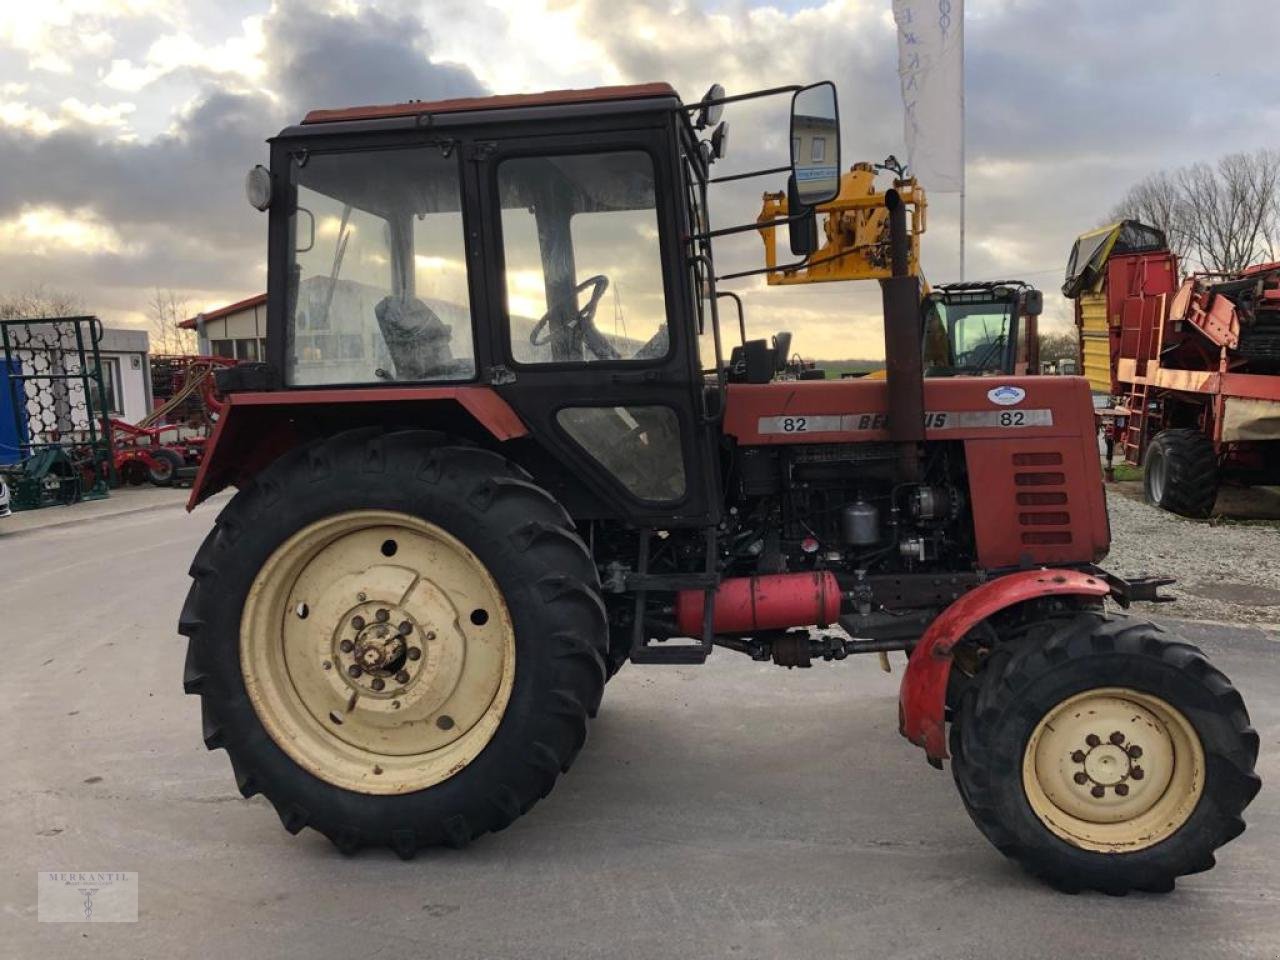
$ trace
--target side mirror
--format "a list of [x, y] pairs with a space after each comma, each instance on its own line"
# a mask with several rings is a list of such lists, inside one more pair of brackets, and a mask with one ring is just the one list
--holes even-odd
[[1040, 290], [1031, 289], [1024, 292], [1023, 303], [1023, 315], [1033, 317], [1041, 315], [1043, 308], [1043, 294]]
[[[805, 206], [813, 206], [830, 201], [838, 195], [840, 184], [840, 131], [836, 90], [833, 83], [827, 81], [802, 88], [793, 95], [790, 126], [791, 165], [798, 201]], [[793, 207], [790, 211], [794, 216], [799, 211]]]
[[788, 215], [800, 218], [791, 220], [788, 226], [791, 253], [795, 256], [806, 258], [819, 248], [817, 216], [813, 208], [805, 205], [799, 198], [794, 175], [788, 178]]

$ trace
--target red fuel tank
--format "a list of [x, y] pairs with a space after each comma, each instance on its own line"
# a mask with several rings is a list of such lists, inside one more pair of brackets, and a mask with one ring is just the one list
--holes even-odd
[[[828, 626], [838, 619], [841, 602], [841, 591], [834, 574], [828, 571], [733, 578], [723, 581], [715, 594], [714, 613], [714, 632], [720, 634], [745, 633], [809, 625]], [[705, 594], [700, 590], [684, 590], [676, 598], [676, 619], [681, 632], [690, 637], [701, 637]]]

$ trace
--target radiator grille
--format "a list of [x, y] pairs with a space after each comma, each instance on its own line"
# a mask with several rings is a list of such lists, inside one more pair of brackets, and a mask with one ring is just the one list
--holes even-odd
[[1023, 451], [1012, 454], [1015, 486], [1019, 489], [1016, 495], [1018, 524], [1025, 529], [1021, 531], [1021, 542], [1025, 545], [1062, 545], [1072, 543], [1071, 523], [1065, 473], [1060, 470], [1046, 470], [1045, 467], [1060, 467], [1063, 462], [1062, 453], [1055, 451]]

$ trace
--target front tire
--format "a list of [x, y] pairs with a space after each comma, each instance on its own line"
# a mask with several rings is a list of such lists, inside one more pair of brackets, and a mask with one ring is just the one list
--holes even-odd
[[995, 658], [960, 701], [952, 733], [953, 770], [964, 804], [977, 826], [996, 847], [1031, 873], [1068, 892], [1090, 889], [1111, 893], [1172, 890], [1176, 877], [1212, 868], [1215, 850], [1245, 829], [1241, 814], [1261, 786], [1254, 770], [1259, 743], [1240, 695], [1194, 646], [1165, 639], [1151, 623], [1085, 611], [1051, 625], [1048, 637], [1023, 639], [1010, 655]]
[[292, 450], [266, 469], [223, 510], [192, 564], [193, 583], [178, 628], [189, 640], [184, 687], [201, 697], [205, 745], [227, 750], [242, 795], [265, 794], [291, 833], [311, 826], [348, 853], [365, 846], [387, 846], [406, 859], [423, 846], [464, 844], [483, 832], [502, 829], [545, 796], [585, 742], [587, 712], [597, 704], [603, 687], [605, 620], [594, 563], [564, 510], [510, 461], [480, 448], [443, 445], [436, 435], [415, 431], [387, 434], [361, 429]]

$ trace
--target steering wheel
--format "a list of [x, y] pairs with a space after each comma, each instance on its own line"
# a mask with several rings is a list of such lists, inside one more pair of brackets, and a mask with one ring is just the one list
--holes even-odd
[[[608, 278], [603, 275], [595, 275], [577, 285], [571, 295], [574, 316], [565, 323], [568, 329], [576, 327], [582, 331], [583, 340], [591, 351], [601, 360], [620, 359], [621, 355], [595, 326], [594, 319], [599, 303], [609, 284]], [[550, 333], [539, 339], [539, 335], [562, 305], [558, 302], [551, 305], [530, 332], [529, 341], [532, 346], [542, 346], [548, 344], [552, 338]], [[591, 293], [585, 306], [577, 308], [578, 296], [590, 286]]]

